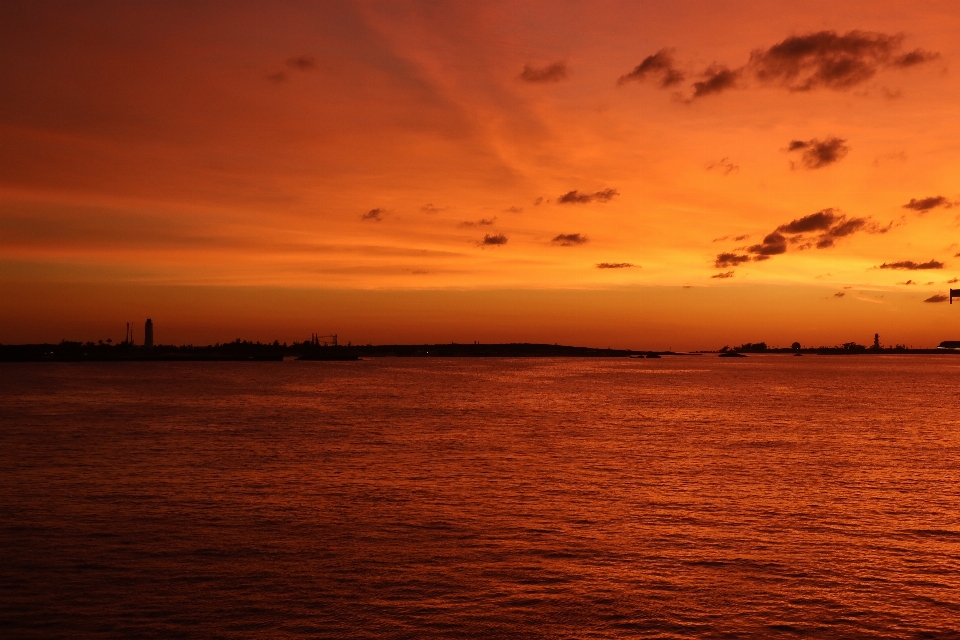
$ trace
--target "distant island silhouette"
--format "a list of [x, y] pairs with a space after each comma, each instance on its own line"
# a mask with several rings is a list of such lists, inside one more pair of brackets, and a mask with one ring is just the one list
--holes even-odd
[[240, 340], [204, 346], [184, 345], [136, 345], [126, 341], [119, 344], [63, 341], [59, 343], [0, 345], [0, 362], [59, 362], [204, 361], [276, 361], [289, 360], [320, 361], [355, 361], [363, 358], [402, 357], [567, 357], [658, 358], [664, 356], [691, 356], [718, 355], [725, 357], [739, 357], [745, 354], [784, 353], [830, 355], [872, 354], [960, 354], [960, 341], [945, 341], [936, 349], [914, 349], [899, 345], [881, 348], [877, 340], [871, 347], [851, 343], [830, 347], [802, 348], [797, 342], [788, 348], [770, 348], [764, 343], [747, 343], [733, 348], [727, 347], [718, 350], [684, 352], [603, 348], [533, 343], [455, 343], [433, 344], [341, 345], [318, 344], [313, 337], [310, 341], [287, 343], [265, 343]]

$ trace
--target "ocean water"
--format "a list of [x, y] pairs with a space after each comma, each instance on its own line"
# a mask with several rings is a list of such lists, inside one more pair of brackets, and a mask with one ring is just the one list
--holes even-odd
[[898, 356], [795, 357], [770, 355], [737, 360], [706, 356], [651, 359], [376, 359], [357, 362], [0, 364], [0, 637], [368, 638], [813, 637], [959, 637], [960, 628], [960, 356]]

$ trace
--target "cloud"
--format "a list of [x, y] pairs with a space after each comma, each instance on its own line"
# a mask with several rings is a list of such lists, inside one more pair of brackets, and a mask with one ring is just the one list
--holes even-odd
[[534, 206], [538, 206], [543, 202], [543, 198], [541, 197], [539, 197], [534, 200]]
[[607, 202], [611, 200], [620, 193], [614, 188], [609, 188], [593, 193], [582, 193], [576, 190], [570, 191], [558, 198], [557, 202], [560, 204], [583, 204], [593, 202]]
[[763, 256], [764, 258], [785, 253], [787, 249], [787, 240], [785, 236], [776, 231], [765, 236], [761, 243], [748, 247], [747, 251], [758, 257]]
[[735, 272], [731, 270], [732, 271], [722, 272], [711, 276], [712, 279], [725, 279], [734, 277]]
[[941, 294], [936, 294], [924, 300], [925, 303], [940, 303], [944, 302], [948, 300], [948, 296]]
[[307, 54], [302, 54], [302, 55], [291, 57], [286, 61], [287, 66], [293, 69], [303, 72], [316, 68], [316, 63], [314, 58]]
[[667, 88], [675, 85], [683, 81], [685, 75], [674, 67], [672, 55], [670, 49], [661, 49], [660, 51], [647, 57], [630, 72], [620, 77], [617, 84], [621, 85], [631, 81], [642, 81], [651, 76], [659, 79], [660, 88]]
[[386, 210], [381, 208], [375, 208], [361, 215], [361, 220], [371, 220], [377, 222], [382, 222], [382, 217], [386, 212]]
[[287, 74], [282, 71], [270, 74], [265, 77], [269, 80], [277, 84], [281, 83], [287, 80]]
[[584, 244], [588, 242], [588, 238], [580, 233], [563, 234], [561, 233], [552, 239], [552, 242], [561, 246], [572, 246]]
[[492, 246], [505, 245], [509, 239], [501, 233], [493, 235], [485, 234], [485, 235], [482, 241], [480, 241], [480, 245], [485, 246]]
[[956, 277], [952, 279], [945, 282], [948, 284], [953, 284], [959, 282], [960, 282], [960, 278], [956, 278]]
[[733, 70], [721, 65], [713, 65], [703, 72], [704, 79], [698, 82], [693, 83], [693, 99], [700, 98], [705, 96], [719, 93], [728, 89], [735, 88], [739, 79], [741, 74], [740, 70]]
[[522, 209], [524, 208], [516, 206], [512, 206], [504, 210], [505, 212], [512, 213], [520, 213], [524, 210]]
[[945, 267], [944, 263], [931, 259], [930, 261], [923, 263], [919, 263], [909, 260], [890, 263], [884, 263], [877, 268], [882, 269], [905, 270], [920, 270], [941, 269]]
[[[717, 255], [714, 268], [722, 269], [750, 261], [764, 261], [787, 252], [790, 246], [795, 246], [801, 250], [813, 248], [824, 249], [834, 246], [836, 240], [861, 232], [876, 234], [886, 233], [892, 226], [881, 227], [867, 218], [849, 218], [831, 207], [780, 225], [772, 232], [766, 235], [761, 242], [742, 249], [745, 253], [724, 252]], [[740, 241], [748, 236], [738, 236], [733, 240]]]
[[539, 83], [558, 82], [567, 78], [568, 74], [568, 69], [565, 62], [560, 61], [538, 68], [525, 65], [519, 77], [520, 80], [531, 83]]
[[[769, 47], [754, 49], [743, 66], [731, 68], [715, 63], [702, 72], [702, 79], [693, 83], [691, 100], [720, 93], [729, 89], [748, 87], [750, 81], [761, 86], [779, 87], [795, 92], [824, 88], [840, 91], [849, 89], [870, 80], [877, 72], [885, 68], [904, 69], [915, 67], [938, 59], [940, 54], [920, 49], [903, 52], [904, 36], [854, 30], [843, 34], [825, 30], [807, 34], [791, 36]], [[671, 49], [662, 49], [644, 60], [630, 72], [618, 78], [618, 85], [631, 81], [642, 81], [652, 77], [658, 79], [660, 88], [669, 88], [683, 81], [685, 76], [676, 66]]]
[[632, 268], [637, 266], [631, 263], [613, 263], [604, 262], [596, 264], [596, 268], [601, 269], [613, 269]]
[[846, 295], [846, 293], [842, 291], [834, 294], [834, 297], [842, 298]]
[[942, 195], [936, 195], [919, 199], [913, 198], [907, 203], [901, 206], [903, 208], [915, 211], [921, 214], [925, 213], [937, 207], [951, 208], [954, 204]]
[[898, 283], [896, 284], [900, 285], [914, 285], [918, 284], [911, 279], [908, 280], [904, 282]]
[[429, 214], [433, 214], [441, 212], [446, 210], [446, 207], [440, 208], [442, 207], [435, 207], [431, 202], [420, 207], [421, 212]]
[[483, 218], [475, 222], [471, 221], [466, 221], [462, 222], [457, 226], [464, 227], [487, 226], [493, 225], [497, 218], [494, 217], [489, 219]]
[[789, 143], [787, 152], [802, 151], [801, 163], [808, 170], [818, 169], [839, 161], [845, 157], [849, 151], [849, 147], [845, 144], [847, 140], [836, 137], [831, 137], [824, 140], [814, 139], [806, 141], [794, 140]]
[[764, 84], [782, 86], [791, 91], [807, 91], [821, 87], [837, 90], [845, 90], [869, 80], [881, 69], [887, 67], [911, 67], [936, 59], [940, 55], [919, 49], [901, 54], [904, 36], [854, 30], [842, 35], [832, 31], [822, 31], [788, 38], [766, 49], [754, 49], [746, 66], [757, 80]]
[[715, 260], [715, 268], [725, 268], [732, 267], [751, 260], [750, 256], [727, 252], [725, 253], [718, 254]]
[[725, 176], [733, 172], [739, 172], [739, 166], [730, 161], [729, 158], [724, 157], [717, 162], [712, 162], [707, 165], [707, 171], [716, 169]]

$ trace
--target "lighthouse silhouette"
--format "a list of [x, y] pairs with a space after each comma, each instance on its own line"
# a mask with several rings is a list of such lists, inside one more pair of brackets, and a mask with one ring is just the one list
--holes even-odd
[[144, 346], [149, 349], [153, 347], [154, 342], [153, 337], [153, 325], [152, 320], [148, 318], [145, 323], [144, 338]]

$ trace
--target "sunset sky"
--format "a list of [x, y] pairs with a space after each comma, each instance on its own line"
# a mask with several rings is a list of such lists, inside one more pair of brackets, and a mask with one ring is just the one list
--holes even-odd
[[339, 333], [343, 342], [557, 342], [601, 347], [707, 349], [749, 341], [816, 346], [852, 341], [929, 346], [960, 337], [960, 308], [940, 301], [960, 272], [960, 84], [955, 67], [960, 40], [960, 9], [956, 2], [359, 2], [355, 3], [3, 2], [0, 14], [0, 343], [123, 338], [125, 322], [154, 318], [159, 343], [305, 339], [312, 332]]

